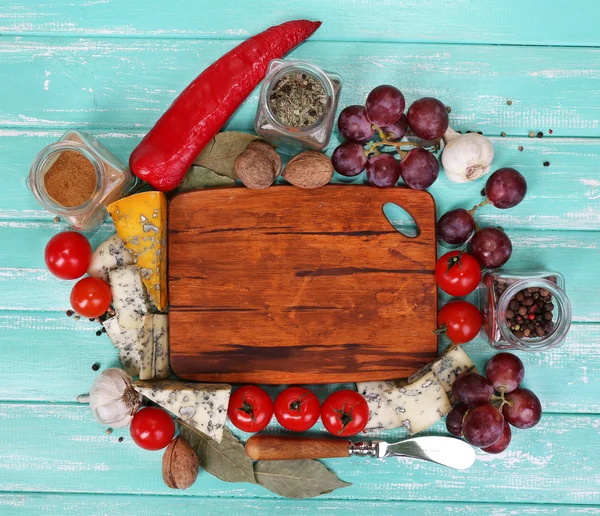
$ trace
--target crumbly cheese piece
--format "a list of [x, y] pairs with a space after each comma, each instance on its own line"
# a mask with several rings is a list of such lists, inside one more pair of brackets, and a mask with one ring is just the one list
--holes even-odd
[[145, 315], [142, 319], [142, 323], [138, 331], [138, 337], [134, 344], [134, 350], [140, 358], [140, 365], [139, 376], [140, 380], [149, 380], [155, 378], [155, 358], [154, 349], [153, 326], [153, 315]]
[[460, 346], [454, 346], [450, 348], [432, 364], [431, 369], [434, 374], [449, 397], [453, 402], [452, 391], [452, 385], [455, 379], [462, 373], [470, 371], [476, 371], [475, 366], [469, 357]]
[[445, 391], [435, 376], [433, 372], [429, 372], [416, 382], [402, 387], [395, 388], [391, 394], [389, 400], [402, 426], [406, 427], [411, 435], [419, 432], [431, 426], [445, 416], [451, 409], [451, 404]]
[[113, 300], [113, 304], [115, 308], [119, 325], [123, 329], [138, 329], [142, 322], [142, 317], [149, 312], [149, 304], [143, 283], [140, 274], [134, 265], [130, 265], [126, 267], [115, 269], [109, 272], [109, 280], [111, 288]]
[[227, 410], [232, 386], [225, 384], [213, 384], [187, 383], [169, 380], [150, 382], [136, 381], [133, 386], [137, 391], [217, 442], [221, 442], [227, 415]]
[[120, 328], [116, 317], [113, 317], [103, 322], [103, 325], [112, 343], [119, 351], [118, 355], [121, 365], [128, 374], [132, 376], [138, 376], [141, 365], [141, 360], [138, 354], [134, 349], [134, 345], [138, 338], [138, 329], [124, 330]]
[[167, 306], [167, 278], [166, 274], [167, 252], [166, 238], [167, 226], [167, 203], [165, 193], [156, 191], [141, 193], [123, 198], [114, 202], [107, 207], [119, 235], [132, 255], [148, 291], [159, 311], [165, 311]]
[[168, 316], [164, 314], [152, 315], [153, 319], [153, 333], [155, 378], [168, 378], [171, 374], [169, 358], [168, 318]]
[[391, 392], [397, 387], [393, 381], [374, 381], [372, 382], [363, 382], [357, 383], [357, 390], [366, 399], [369, 409], [369, 420], [364, 430], [364, 432], [401, 427], [400, 421], [389, 399]]
[[87, 272], [90, 276], [102, 279], [109, 283], [109, 272], [113, 269], [133, 264], [133, 258], [126, 248], [124, 243], [116, 232], [97, 247], [92, 256], [91, 262]]

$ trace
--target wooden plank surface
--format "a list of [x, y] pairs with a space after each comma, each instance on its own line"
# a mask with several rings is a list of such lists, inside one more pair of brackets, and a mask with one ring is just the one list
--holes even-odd
[[[235, 188], [185, 193], [170, 199], [168, 219], [169, 326], [171, 366], [176, 375], [194, 381], [283, 384], [296, 383], [325, 383], [407, 377], [437, 355], [436, 317], [437, 291], [434, 275], [437, 248], [435, 204], [430, 194], [403, 188], [384, 190], [364, 186], [334, 185], [312, 190], [276, 186], [264, 192]], [[396, 204], [410, 214], [419, 228], [417, 237], [408, 238], [396, 231], [382, 210], [387, 203]]]
[[[600, 404], [600, 307], [597, 269], [600, 222], [600, 104], [598, 95], [600, 14], [595, 1], [429, 0], [280, 1], [276, 0], [165, 3], [159, 0], [84, 0], [62, 1], [16, 0], [0, 4], [0, 169], [3, 181], [0, 197], [0, 411], [0, 514], [181, 514], [195, 509], [211, 515], [288, 513], [518, 515], [600, 514], [598, 445]], [[282, 500], [255, 486], [226, 484], [204, 474], [189, 492], [167, 491], [160, 478], [160, 454], [138, 450], [121, 429], [108, 436], [85, 408], [71, 404], [75, 396], [86, 391], [95, 375], [90, 366], [97, 362], [103, 368], [116, 364], [116, 354], [106, 336], [95, 337], [95, 324], [65, 318], [71, 282], [58, 282], [45, 271], [41, 254], [46, 240], [65, 227], [36, 204], [24, 181], [36, 151], [58, 138], [67, 127], [82, 127], [96, 134], [124, 160], [149, 127], [187, 82], [212, 60], [250, 34], [292, 17], [320, 19], [325, 23], [310, 40], [292, 54], [343, 74], [341, 106], [363, 101], [370, 88], [381, 83], [398, 84], [410, 100], [425, 95], [438, 96], [452, 107], [451, 122], [459, 130], [479, 130], [494, 138], [497, 166], [517, 166], [531, 185], [526, 200], [516, 208], [502, 211], [487, 207], [477, 212], [479, 224], [504, 226], [516, 247], [510, 266], [542, 265], [565, 273], [576, 322], [564, 347], [547, 353], [520, 354], [527, 368], [525, 384], [539, 394], [547, 414], [539, 427], [518, 433], [508, 451], [495, 457], [480, 454], [475, 468], [466, 474], [435, 470], [429, 465], [410, 466], [407, 461], [327, 461], [328, 466], [355, 486], [309, 501]], [[483, 181], [454, 186], [442, 176], [431, 189], [441, 214], [451, 208], [476, 204]], [[256, 91], [229, 123], [230, 129], [251, 130], [257, 99]], [[465, 347], [480, 369], [493, 353], [479, 338]], [[96, 244], [113, 231], [108, 224], [91, 237]], [[316, 387], [322, 399], [339, 385]], [[545, 133], [542, 139], [526, 137], [530, 131]], [[390, 431], [382, 436], [390, 439], [402, 434]]]

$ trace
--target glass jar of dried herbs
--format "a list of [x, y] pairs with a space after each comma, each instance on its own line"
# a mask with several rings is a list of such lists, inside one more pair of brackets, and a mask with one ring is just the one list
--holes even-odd
[[326, 148], [329, 142], [342, 83], [338, 74], [324, 71], [309, 63], [298, 61], [275, 59], [269, 65], [268, 72], [262, 86], [255, 124], [255, 130], [261, 137], [278, 145], [278, 150], [285, 153], [286, 149], [295, 153], [298, 148], [321, 151]]

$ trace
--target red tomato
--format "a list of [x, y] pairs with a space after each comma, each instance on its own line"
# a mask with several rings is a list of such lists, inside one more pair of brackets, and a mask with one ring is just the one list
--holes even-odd
[[277, 397], [274, 404], [274, 413], [280, 425], [289, 430], [297, 432], [302, 432], [311, 428], [319, 419], [321, 406], [317, 397], [311, 390], [301, 387], [289, 387], [281, 392]]
[[355, 391], [349, 390], [340, 390], [330, 395], [323, 404], [321, 412], [322, 423], [329, 432], [337, 436], [350, 436], [355, 435], [362, 431], [368, 423], [369, 417], [369, 409], [366, 401], [362, 395]]
[[133, 440], [137, 445], [144, 449], [153, 451], [165, 448], [173, 439], [175, 432], [175, 425], [170, 415], [163, 409], [156, 407], [148, 407], [141, 410], [135, 414], [131, 422], [130, 429], [130, 433]]
[[92, 258], [92, 249], [90, 243], [82, 234], [72, 231], [67, 231], [58, 234], [51, 238], [47, 244], [45, 250], [45, 262], [50, 272], [54, 275], [62, 279], [69, 280], [76, 279], [84, 275], [88, 269]]
[[438, 259], [436, 266], [435, 274], [438, 285], [442, 290], [452, 296], [465, 296], [472, 292], [479, 285], [481, 278], [481, 268], [477, 260], [469, 254], [462, 251], [451, 251]]
[[448, 303], [438, 312], [438, 333], [445, 333], [454, 344], [463, 344], [468, 342], [475, 338], [479, 332], [482, 325], [482, 319], [480, 311], [471, 303], [461, 300], [456, 300]]
[[246, 432], [259, 432], [265, 428], [271, 420], [273, 413], [273, 404], [271, 399], [265, 391], [257, 386], [247, 385], [236, 390], [231, 396], [228, 408], [228, 415], [231, 422], [239, 429]]
[[107, 311], [111, 304], [112, 296], [110, 286], [102, 279], [91, 277], [87, 277], [78, 281], [73, 287], [70, 298], [71, 305], [75, 312], [85, 317], [93, 318], [101, 316]]

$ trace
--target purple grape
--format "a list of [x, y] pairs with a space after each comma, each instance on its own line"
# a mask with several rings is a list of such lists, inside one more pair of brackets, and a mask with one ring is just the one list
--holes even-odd
[[469, 243], [469, 251], [478, 261], [482, 267], [489, 268], [496, 268], [500, 267], [506, 263], [512, 254], [512, 244], [509, 238], [502, 230], [492, 227], [488, 227], [477, 230]]
[[493, 173], [486, 182], [485, 191], [488, 199], [496, 208], [503, 209], [511, 208], [519, 204], [525, 197], [527, 190], [527, 184], [525, 179], [521, 173], [512, 168], [501, 168]]
[[384, 133], [389, 141], [400, 141], [404, 137], [408, 130], [408, 123], [406, 115], [402, 114], [398, 120], [392, 124], [385, 126], [381, 128]]
[[521, 429], [527, 429], [533, 427], [540, 421], [542, 413], [542, 408], [539, 398], [531, 391], [527, 389], [521, 388], [505, 395], [505, 398], [508, 403], [504, 405], [503, 410], [504, 416], [509, 423], [514, 426]]
[[483, 448], [489, 447], [496, 443], [502, 436], [504, 427], [504, 419], [502, 414], [497, 408], [490, 404], [483, 404], [469, 410], [464, 420], [463, 429], [463, 433], [465, 438], [471, 445]]
[[511, 431], [510, 426], [505, 420], [502, 434], [500, 437], [495, 443], [490, 446], [481, 449], [485, 452], [492, 454], [497, 454], [502, 452], [507, 449], [511, 441], [512, 432]]
[[418, 147], [409, 151], [400, 163], [400, 175], [408, 187], [418, 190], [425, 190], [435, 182], [439, 173], [439, 163], [433, 154], [420, 147]]
[[342, 175], [349, 177], [355, 176], [361, 173], [365, 168], [367, 161], [367, 156], [365, 155], [363, 145], [355, 142], [346, 142], [337, 147], [333, 152], [331, 160], [335, 170]]
[[435, 140], [442, 137], [448, 128], [449, 122], [448, 112], [445, 105], [440, 101], [434, 98], [429, 97], [425, 97], [414, 102], [410, 107], [407, 113], [408, 124], [414, 134], [419, 137], [426, 140]]
[[442, 216], [438, 222], [438, 235], [440, 239], [449, 244], [456, 245], [462, 245], [469, 239], [475, 228], [475, 222], [473, 217], [466, 209], [456, 209], [448, 212]]
[[458, 376], [454, 381], [452, 385], [452, 393], [455, 399], [469, 407], [473, 407], [484, 404], [489, 403], [494, 391], [491, 383], [483, 376], [473, 372], [467, 372]]
[[371, 122], [368, 118], [364, 107], [359, 105], [351, 105], [342, 110], [338, 119], [338, 128], [342, 136], [347, 140], [352, 142], [363, 143], [367, 142], [374, 136], [374, 130]]
[[400, 175], [400, 167], [398, 162], [391, 154], [381, 154], [370, 157], [368, 160], [366, 167], [368, 182], [373, 186], [381, 188], [391, 187], [397, 183]]
[[373, 89], [367, 97], [366, 104], [366, 110], [368, 117], [372, 123], [381, 127], [393, 124], [400, 118], [404, 111], [405, 107], [405, 99], [401, 91], [393, 86], [387, 85], [382, 85]]
[[495, 390], [499, 392], [509, 393], [515, 391], [523, 380], [525, 373], [523, 362], [515, 355], [508, 353], [499, 353], [494, 356], [488, 361], [486, 369], [486, 376], [492, 383]]
[[465, 404], [461, 403], [457, 403], [451, 410], [448, 414], [446, 420], [446, 425], [447, 429], [450, 433], [459, 437], [463, 435], [463, 421], [464, 417], [469, 409]]

